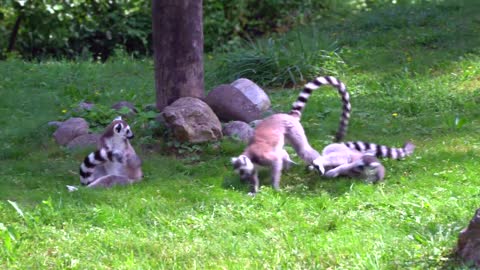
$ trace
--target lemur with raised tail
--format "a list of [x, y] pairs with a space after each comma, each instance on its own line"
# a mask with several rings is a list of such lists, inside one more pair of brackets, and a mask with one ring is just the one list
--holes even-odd
[[134, 135], [130, 127], [121, 117], [117, 117], [112, 122], [105, 130], [100, 139], [98, 145], [98, 150], [88, 155], [81, 164], [79, 172], [81, 184], [90, 187], [110, 187], [118, 184], [122, 185], [140, 181], [143, 177], [143, 173], [141, 168], [142, 162], [140, 158], [136, 153], [130, 142]]
[[279, 189], [282, 168], [286, 168], [292, 162], [287, 152], [283, 149], [285, 142], [291, 144], [298, 155], [302, 159], [308, 164], [313, 164], [311, 163], [321, 155], [310, 146], [304, 130], [300, 122], [302, 112], [307, 102], [313, 91], [324, 85], [330, 85], [336, 88], [341, 97], [343, 105], [343, 109], [338, 130], [335, 136], [336, 140], [341, 140], [344, 136], [346, 132], [350, 116], [351, 106], [348, 93], [345, 85], [337, 79], [328, 75], [327, 77], [318, 77], [305, 85], [302, 91], [293, 105], [291, 110], [288, 114], [280, 113], [269, 116], [260, 122], [255, 129], [254, 134], [247, 147], [240, 156], [232, 158], [231, 162], [235, 171], [240, 174], [241, 179], [250, 183], [250, 194], [253, 195], [257, 193], [259, 188], [259, 183], [257, 166], [265, 166], [270, 167], [271, 171], [272, 188]]
[[325, 176], [331, 178], [339, 176], [344, 176], [362, 179], [372, 183], [382, 181], [385, 176], [385, 169], [378, 158], [382, 158], [401, 159], [412, 154], [415, 148], [414, 144], [410, 142], [406, 142], [402, 148], [394, 148], [383, 145], [379, 145], [372, 143], [358, 141], [354, 142], [334, 143], [326, 146], [322, 151], [322, 155], [313, 161], [309, 168], [314, 169]]

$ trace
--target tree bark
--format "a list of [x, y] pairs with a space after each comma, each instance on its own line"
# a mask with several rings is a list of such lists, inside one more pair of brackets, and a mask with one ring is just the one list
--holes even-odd
[[21, 11], [20, 10], [16, 20], [12, 30], [11, 33], [8, 45], [7, 52], [11, 52], [14, 50], [17, 36], [22, 18], [23, 18], [23, 12]]
[[204, 98], [203, 46], [203, 31], [202, 8], [202, 0], [152, 0], [152, 20], [155, 73], [156, 103], [157, 109], [161, 111], [180, 97], [191, 97]]

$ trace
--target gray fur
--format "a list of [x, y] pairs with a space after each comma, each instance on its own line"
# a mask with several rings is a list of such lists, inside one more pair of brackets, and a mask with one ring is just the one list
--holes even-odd
[[109, 187], [117, 184], [121, 185], [138, 181], [144, 176], [141, 167], [142, 163], [140, 158], [136, 153], [129, 140], [134, 136], [128, 124], [117, 117], [106, 129], [101, 138], [98, 150], [88, 155], [80, 167], [80, 182], [88, 187]]
[[[240, 157], [231, 159], [233, 167], [239, 171], [242, 179], [250, 182], [250, 194], [253, 195], [258, 192], [259, 187], [258, 172], [256, 166], [247, 166], [247, 162], [260, 166], [270, 167], [272, 187], [275, 189], [279, 189], [281, 174], [282, 169], [287, 169], [292, 163], [288, 153], [283, 149], [285, 141], [291, 144], [299, 156], [308, 164], [312, 163], [320, 155], [309, 143], [304, 130], [297, 117], [287, 114], [275, 114], [263, 120], [257, 127], [250, 143]], [[243, 157], [248, 158], [246, 162]]]
[[259, 184], [257, 166], [263, 166], [270, 167], [272, 187], [275, 189], [279, 189], [281, 174], [282, 169], [287, 169], [292, 163], [288, 154], [283, 148], [285, 143], [291, 144], [299, 157], [309, 165], [321, 155], [309, 144], [303, 127], [300, 122], [301, 115], [312, 92], [320, 87], [324, 85], [331, 85], [337, 88], [342, 98], [343, 110], [339, 128], [336, 137], [337, 140], [341, 140], [346, 132], [350, 115], [351, 107], [349, 99], [349, 95], [344, 84], [334, 77], [326, 76], [328, 77], [319, 77], [306, 84], [303, 90], [293, 104], [289, 114], [275, 114], [266, 118], [256, 126], [254, 134], [248, 146], [238, 158], [232, 158], [232, 164], [235, 170], [239, 173], [242, 180], [250, 182], [250, 194], [254, 195], [259, 190]]
[[396, 159], [403, 158], [412, 154], [415, 147], [411, 142], [407, 142], [403, 148], [391, 148], [383, 145], [379, 145], [368, 143], [357, 141], [359, 142], [335, 143], [331, 144], [324, 148], [320, 157], [313, 161], [312, 165], [314, 169], [321, 173], [325, 172], [324, 176], [331, 178], [342, 176], [364, 179], [369, 182], [375, 182], [382, 181], [385, 176], [385, 168], [375, 156]]

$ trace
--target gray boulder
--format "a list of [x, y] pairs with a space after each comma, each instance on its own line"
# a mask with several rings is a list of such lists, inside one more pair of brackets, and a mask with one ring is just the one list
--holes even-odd
[[85, 134], [77, 137], [70, 141], [66, 146], [67, 148], [71, 149], [75, 149], [91, 147], [94, 148], [96, 147], [98, 142], [101, 135], [99, 134]]
[[270, 101], [268, 97], [262, 89], [252, 82], [246, 79], [239, 79], [230, 85], [226, 84], [218, 86], [209, 92], [205, 100], [209, 106], [210, 106], [220, 119], [227, 121], [236, 120], [246, 122], [250, 122], [257, 119], [261, 119], [270, 106]]
[[222, 138], [221, 124], [218, 118], [209, 106], [204, 102], [199, 99], [190, 97], [185, 97], [177, 100], [163, 110], [162, 115], [166, 123], [173, 132], [174, 137], [179, 141], [197, 143], [211, 141], [216, 141]]
[[233, 121], [224, 125], [223, 130], [223, 135], [226, 136], [237, 138], [242, 141], [246, 143], [248, 143], [251, 137], [253, 136], [254, 130], [250, 125], [244, 122], [240, 121]]
[[118, 111], [125, 107], [126, 108], [128, 108], [128, 112], [127, 114], [123, 114], [122, 117], [131, 117], [135, 115], [138, 111], [133, 104], [127, 101], [120, 101], [111, 106], [111, 108]]
[[456, 253], [462, 260], [468, 264], [472, 264], [476, 266], [476, 267], [480, 267], [480, 209], [477, 209], [475, 214], [466, 228], [462, 230], [459, 236], [457, 245], [456, 249]]
[[75, 138], [88, 133], [89, 126], [87, 121], [82, 118], [71, 118], [60, 124], [57, 130], [53, 134], [55, 140], [58, 144], [62, 145], [66, 145]]
[[244, 78], [239, 78], [230, 84], [240, 90], [262, 113], [266, 112], [270, 107], [271, 103], [267, 94], [256, 84], [252, 81], [248, 79]]

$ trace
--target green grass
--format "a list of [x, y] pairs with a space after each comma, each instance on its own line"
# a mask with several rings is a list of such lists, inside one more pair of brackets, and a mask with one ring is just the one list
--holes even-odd
[[[139, 136], [134, 143], [144, 159], [145, 181], [135, 185], [104, 190], [81, 190], [68, 194], [65, 184], [78, 184], [77, 170], [85, 151], [69, 151], [55, 145], [46, 122], [63, 118], [71, 112], [72, 105], [82, 100], [90, 100], [107, 107], [116, 100], [130, 100], [140, 107], [154, 102], [153, 66], [151, 61], [120, 59], [103, 64], [60, 62], [26, 63], [19, 60], [0, 62], [0, 191], [0, 269], [243, 269], [247, 268], [330, 269], [464, 269], [451, 255], [458, 235], [479, 206], [480, 187], [480, 110], [480, 6], [473, 0], [414, 6], [396, 7], [353, 15], [343, 20], [327, 20], [324, 24], [275, 38], [277, 44], [291, 38], [304, 41], [304, 47], [316, 50], [304, 55], [312, 62], [302, 67], [296, 58], [302, 50], [295, 44], [281, 55], [285, 65], [296, 62], [303, 74], [321, 70], [339, 77], [346, 83], [352, 96], [353, 113], [347, 139], [372, 141], [396, 146], [410, 139], [418, 146], [414, 155], [403, 161], [385, 161], [388, 172], [385, 183], [372, 185], [346, 178], [332, 180], [322, 179], [298, 166], [283, 175], [280, 193], [269, 188], [268, 173], [262, 173], [262, 191], [254, 198], [247, 196], [247, 188], [230, 169], [229, 158], [241, 152], [243, 146], [229, 140], [196, 147], [183, 145], [183, 150], [193, 152], [183, 159], [162, 147], [159, 153], [140, 147], [139, 142], [151, 133], [136, 126], [134, 130]], [[302, 120], [311, 142], [317, 150], [329, 143], [338, 123], [340, 102], [334, 90], [324, 89], [312, 96]], [[274, 75], [264, 71], [256, 80], [270, 82], [272, 103], [275, 110], [287, 111], [298, 93], [298, 89], [279, 89], [282, 84], [289, 85], [288, 74], [278, 71]], [[213, 55], [205, 67], [208, 87], [228, 81], [240, 68], [226, 74], [214, 69], [228, 59], [241, 58], [242, 48], [230, 54]], [[314, 66], [310, 56], [333, 51], [329, 44], [334, 44], [336, 54], [342, 61], [328, 67]], [[166, 145], [162, 136], [147, 140], [155, 145]], [[325, 40], [312, 41], [312, 31]], [[295, 81], [308, 80], [310, 75], [306, 76]], [[275, 81], [267, 76], [280, 76]], [[263, 54], [261, 49], [251, 53]]]

